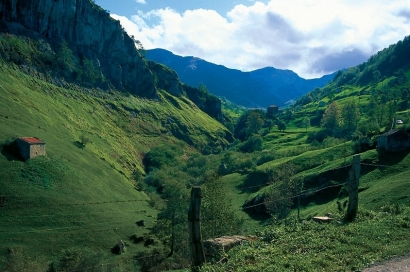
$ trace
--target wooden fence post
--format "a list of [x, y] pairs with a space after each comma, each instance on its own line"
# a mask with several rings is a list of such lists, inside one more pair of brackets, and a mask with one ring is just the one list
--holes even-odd
[[188, 213], [188, 221], [190, 238], [190, 242], [191, 252], [195, 267], [202, 266], [203, 263], [205, 263], [205, 257], [202, 242], [202, 238], [200, 226], [200, 213], [201, 201], [202, 195], [200, 187], [192, 187], [191, 192], [191, 196], [190, 205]]
[[358, 192], [360, 173], [361, 164], [360, 163], [360, 154], [357, 154], [353, 156], [353, 158], [352, 167], [349, 172], [348, 183], [349, 199], [347, 211], [346, 216], [346, 220], [350, 222], [352, 222], [355, 218], [357, 214], [358, 208]]

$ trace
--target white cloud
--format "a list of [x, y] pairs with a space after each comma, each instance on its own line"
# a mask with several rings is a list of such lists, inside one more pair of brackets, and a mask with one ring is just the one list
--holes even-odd
[[146, 4], [146, 1], [144, 0], [134, 0], [138, 3], [141, 4]]
[[399, 0], [338, 0], [332, 1], [322, 0], [294, 1], [272, 0], [267, 4], [256, 2], [249, 6], [238, 5], [223, 16], [212, 10], [198, 9], [179, 13], [169, 8], [153, 10], [147, 13], [140, 12], [130, 19], [112, 14], [114, 18], [119, 19], [126, 30], [140, 40], [146, 48], [163, 48], [179, 55], [194, 56], [232, 68], [244, 70], [251, 70], [269, 66], [284, 69], [290, 69], [307, 78], [317, 76], [363, 62], [371, 55], [403, 38], [410, 33], [409, 8], [405, 1]]

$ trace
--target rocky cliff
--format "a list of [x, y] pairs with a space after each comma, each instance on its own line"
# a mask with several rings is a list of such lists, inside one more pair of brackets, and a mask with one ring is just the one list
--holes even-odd
[[196, 99], [199, 92], [197, 88], [190, 88], [189, 94], [185, 91], [175, 71], [156, 63], [147, 61], [136, 47], [134, 38], [128, 36], [118, 21], [110, 17], [108, 13], [91, 0], [0, 0], [0, 58], [20, 66], [23, 71], [31, 75], [49, 79], [50, 83], [66, 87], [66, 81], [89, 87], [98, 87], [104, 89], [114, 89], [153, 99], [158, 99], [157, 89], [162, 89], [175, 96], [187, 95], [202, 110], [219, 121], [223, 120], [220, 100], [206, 93], [200, 100]]
[[119, 22], [111, 18], [109, 14], [90, 0], [1, 0], [0, 5], [0, 31], [18, 35], [42, 38], [53, 44], [58, 44], [65, 40], [73, 52], [79, 59], [90, 60], [108, 82], [116, 89], [128, 92], [132, 94], [153, 98], [157, 97], [153, 74], [152, 73], [134, 45], [134, 40], [126, 34]]

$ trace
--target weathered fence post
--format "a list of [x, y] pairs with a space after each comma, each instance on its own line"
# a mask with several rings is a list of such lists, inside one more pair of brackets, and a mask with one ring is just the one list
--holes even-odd
[[188, 213], [188, 221], [190, 237], [190, 242], [191, 252], [195, 267], [201, 266], [205, 261], [205, 257], [202, 242], [202, 238], [200, 224], [200, 213], [201, 201], [202, 195], [200, 187], [192, 187], [191, 192], [191, 196], [190, 205]]
[[347, 211], [346, 216], [346, 220], [350, 222], [352, 222], [355, 218], [357, 214], [358, 208], [358, 192], [360, 173], [361, 164], [360, 163], [360, 154], [357, 154], [353, 156], [353, 158], [352, 167], [349, 172], [348, 183], [349, 199]]

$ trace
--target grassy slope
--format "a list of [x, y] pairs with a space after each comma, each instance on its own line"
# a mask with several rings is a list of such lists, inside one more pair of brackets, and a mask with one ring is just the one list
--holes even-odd
[[[408, 152], [390, 154], [379, 157], [375, 149], [361, 153], [361, 160], [369, 164], [384, 165], [379, 167], [362, 165], [359, 199], [360, 218], [353, 224], [337, 226], [331, 223], [330, 227], [310, 225], [304, 229], [294, 230], [273, 225], [272, 232], [278, 231], [278, 240], [263, 241], [237, 248], [234, 252], [229, 253], [230, 257], [226, 265], [217, 265], [203, 270], [213, 269], [217, 271], [231, 270], [236, 271], [284, 271], [296, 269], [298, 271], [347, 271], [363, 267], [372, 262], [395, 255], [399, 255], [410, 252], [410, 246], [407, 242], [410, 238], [408, 230], [410, 226], [409, 218], [410, 196], [410, 156]], [[320, 176], [325, 184], [343, 183], [347, 178], [347, 171], [331, 170], [350, 163], [353, 153], [352, 142], [336, 142], [314, 147], [306, 144], [307, 135], [304, 129], [296, 127], [304, 116], [315, 117], [318, 110], [327, 108], [318, 106], [318, 101], [313, 101], [298, 112], [294, 112], [294, 118], [284, 133], [273, 131], [264, 136], [264, 151], [282, 153], [281, 157], [258, 166], [258, 171], [263, 172], [270, 168], [275, 168], [288, 161], [294, 162], [302, 171], [296, 174], [301, 177], [308, 177], [326, 173]], [[250, 234], [254, 229], [269, 232], [266, 220], [244, 213], [240, 208], [245, 201], [265, 191], [266, 187], [241, 190], [243, 186], [259, 185], [261, 182], [258, 178], [250, 179], [250, 175], [231, 174], [223, 177], [233, 201], [232, 208], [246, 219], [244, 232]], [[343, 216], [338, 211], [336, 201], [344, 202], [347, 198], [337, 198], [337, 192], [331, 192], [332, 196], [318, 195], [301, 208], [301, 218], [309, 220], [313, 216], [331, 213], [337, 218]], [[349, 99], [355, 99], [363, 111], [371, 96], [365, 93], [359, 94], [365, 87], [346, 86], [332, 97], [342, 106]], [[311, 179], [312, 184], [305, 184], [305, 189], [320, 188], [320, 180]], [[406, 124], [408, 120], [408, 111], [404, 110], [397, 114]], [[372, 87], [376, 90], [385, 88], [388, 78]], [[392, 212], [394, 204], [403, 207], [399, 215]], [[288, 217], [295, 218], [298, 210], [293, 209]], [[308, 132], [317, 131], [318, 127], [309, 127]], [[366, 123], [367, 117], [362, 114], [362, 121]], [[327, 97], [321, 101], [329, 101]], [[362, 249], [356, 250], [360, 244]], [[293, 252], [288, 248], [295, 248]]]
[[[159, 143], [179, 141], [172, 134], [172, 124], [167, 127], [162, 126], [170, 117], [186, 129], [190, 141], [197, 146], [206, 145], [209, 140], [222, 141], [213, 134], [218, 130], [226, 130], [223, 126], [202, 112], [190, 100], [175, 98], [163, 92], [163, 102], [143, 100], [118, 94], [101, 94], [96, 91], [95, 96], [71, 90], [62, 89], [28, 76], [0, 64], [0, 143], [8, 142], [19, 136], [37, 136], [46, 142], [47, 158], [36, 158], [25, 162], [8, 160], [5, 153], [0, 157], [0, 230], [0, 267], [9, 261], [7, 269], [24, 269], [16, 264], [26, 259], [26, 269], [44, 271], [49, 261], [64, 249], [77, 248], [88, 248], [94, 251], [102, 251], [110, 257], [103, 262], [120, 262], [146, 249], [140, 244], [133, 244], [128, 237], [135, 233], [142, 235], [150, 230], [136, 227], [135, 221], [145, 219], [148, 228], [153, 225], [157, 211], [150, 207], [145, 194], [134, 189], [132, 174], [135, 170], [142, 171], [141, 160], [150, 147]], [[122, 239], [129, 244], [126, 255], [115, 257], [109, 254], [110, 249]], [[91, 140], [84, 149], [80, 148], [78, 141], [83, 134]], [[20, 261], [13, 264], [13, 256], [21, 256]], [[131, 118], [131, 109], [137, 114], [136, 118]]]

